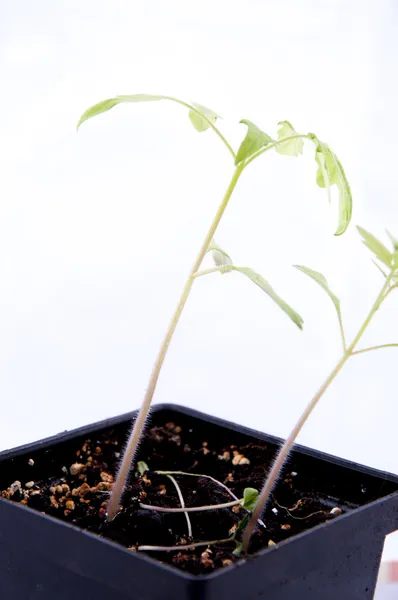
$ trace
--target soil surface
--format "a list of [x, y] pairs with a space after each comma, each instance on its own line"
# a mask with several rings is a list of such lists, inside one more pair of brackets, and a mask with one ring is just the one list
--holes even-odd
[[[47, 464], [43, 451], [36, 456], [25, 458], [23, 468], [14, 465], [11, 479], [0, 493], [5, 498], [22, 504], [114, 541], [139, 553], [141, 545], [176, 546], [213, 540], [224, 540], [233, 536], [247, 513], [241, 506], [188, 514], [193, 536], [188, 535], [187, 513], [172, 514], [142, 508], [142, 504], [164, 507], [182, 507], [176, 488], [171, 478], [154, 471], [169, 470], [211, 476], [228, 488], [223, 487], [210, 478], [174, 474], [186, 507], [225, 503], [243, 496], [245, 487], [260, 489], [275, 454], [275, 446], [243, 439], [239, 434], [229, 431], [227, 436], [203, 435], [203, 429], [192, 427], [185, 417], [176, 422], [166, 421], [148, 428], [140, 448], [139, 459], [147, 464], [148, 470], [140, 474], [136, 469], [131, 475], [119, 513], [112, 522], [106, 522], [106, 505], [127, 433], [119, 427], [98, 433], [93, 437], [64, 444], [57, 451], [57, 460]], [[250, 553], [276, 544], [357, 506], [363, 489], [350, 490], [351, 502], [340, 499], [334, 482], [328, 482], [321, 494], [313, 479], [313, 473], [305, 473], [292, 458], [263, 516], [263, 524], [259, 524], [252, 538]], [[240, 560], [234, 552], [238, 544], [233, 540], [194, 548], [174, 551], [147, 551], [152, 557], [194, 574], [206, 574]]]

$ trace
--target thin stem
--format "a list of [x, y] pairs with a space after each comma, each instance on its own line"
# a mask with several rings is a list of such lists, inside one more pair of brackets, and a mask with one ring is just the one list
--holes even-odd
[[[172, 475], [168, 474], [166, 476], [171, 480], [176, 489], [179, 499], [182, 508], [185, 508], [185, 504], [183, 496], [180, 488], [178, 483]], [[188, 532], [188, 536], [192, 538], [192, 528], [190, 518], [188, 512], [184, 511], [186, 512], [184, 512], [187, 523]]]
[[198, 547], [208, 546], [216, 544], [221, 544], [235, 541], [233, 537], [223, 539], [200, 542], [189, 544], [180, 545], [164, 547], [162, 546], [157, 546], [143, 545], [136, 548], [139, 551], [160, 551], [164, 552], [173, 551], [187, 550], [192, 549]]
[[393, 343], [389, 344], [386, 344], [373, 346], [358, 350], [352, 352], [352, 356], [364, 353], [375, 350], [381, 349], [394, 347], [398, 347], [398, 343]]
[[222, 267], [213, 267], [204, 270], [198, 271], [195, 275], [194, 273], [193, 277], [196, 278], [213, 273], [221, 271]]
[[279, 144], [291, 141], [297, 139], [310, 139], [307, 134], [295, 134], [269, 144], [261, 149], [256, 153], [252, 155], [249, 159], [247, 159], [245, 163], [245, 167], [262, 154], [278, 146]]
[[384, 283], [383, 287], [364, 322], [358, 332], [353, 341], [330, 374], [305, 409], [289, 436], [283, 444], [269, 473], [247, 526], [243, 534], [242, 543], [242, 549], [244, 553], [247, 553], [251, 536], [254, 530], [257, 520], [261, 515], [283, 467], [294, 444], [299, 434], [307, 420], [328, 388], [340, 372], [343, 367], [352, 354], [357, 344], [361, 338], [372, 318], [384, 299], [385, 292], [390, 284], [393, 273], [391, 272]]
[[211, 476], [202, 474], [191, 473], [179, 471], [154, 471], [160, 475], [178, 475], [209, 479], [222, 488], [235, 500], [239, 500], [237, 496], [224, 484]]
[[[177, 475], [188, 476], [200, 478], [204, 478], [208, 479], [212, 481], [220, 487], [224, 489], [234, 500], [238, 500], [238, 497], [224, 484], [211, 476], [203, 474], [190, 473], [186, 472], [178, 471], [154, 471], [158, 474], [163, 475], [170, 475], [168, 474]], [[258, 519], [258, 524], [265, 528], [266, 528], [265, 523], [260, 519]]]
[[235, 500], [225, 503], [220, 504], [210, 505], [195, 507], [175, 508], [163, 507], [152, 505], [148, 505], [140, 502], [140, 508], [159, 512], [170, 513], [195, 512], [199, 512], [222, 509], [232, 507], [243, 503], [243, 498], [241, 499]]
[[385, 300], [392, 291], [398, 288], [398, 284], [395, 284], [391, 286], [386, 290], [383, 300]]
[[340, 310], [337, 311], [338, 315], [339, 327], [340, 328], [341, 338], [343, 346], [343, 351], [346, 352], [347, 348], [346, 338], [345, 336], [343, 324], [342, 317]]
[[225, 145], [231, 154], [235, 161], [236, 155], [234, 151], [231, 146], [215, 125], [213, 121], [206, 116], [206, 115], [202, 113], [192, 105], [181, 100], [171, 97], [165, 97], [168, 99], [188, 108], [197, 114], [207, 122], [208, 124]]
[[194, 280], [194, 275], [198, 271], [223, 215], [241, 174], [244, 168], [244, 163], [237, 166], [226, 192], [207, 233], [184, 287], [180, 299], [162, 343], [155, 362], [141, 407], [130, 434], [108, 504], [108, 512], [107, 519], [112, 520], [117, 513], [122, 495], [130, 470], [131, 466], [149, 411], [160, 373], [171, 341], [190, 293]]

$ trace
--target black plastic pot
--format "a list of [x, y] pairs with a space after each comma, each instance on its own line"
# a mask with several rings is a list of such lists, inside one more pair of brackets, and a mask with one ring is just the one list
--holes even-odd
[[[116, 544], [13, 502], [0, 498], [0, 597], [7, 600], [227, 600], [369, 600], [373, 597], [385, 536], [398, 528], [398, 477], [335, 458], [303, 447], [296, 447], [290, 462], [297, 468], [311, 470], [319, 480], [319, 489], [326, 495], [332, 493], [336, 482], [347, 486], [349, 497], [363, 496], [360, 507], [352, 509], [345, 514], [261, 552], [232, 566], [221, 569], [208, 576], [192, 576], [142, 554], [134, 553]], [[54, 461], [61, 446], [114, 426], [126, 427], [133, 415], [127, 414], [0, 454], [0, 481], [14, 481], [16, 471], [19, 477], [30, 477], [28, 457], [41, 457], [39, 463], [48, 468]], [[280, 443], [278, 439], [189, 409], [171, 405], [160, 405], [153, 409], [152, 421], [170, 419], [206, 431], [206, 436], [231, 437], [252, 441], [262, 440], [275, 447]]]

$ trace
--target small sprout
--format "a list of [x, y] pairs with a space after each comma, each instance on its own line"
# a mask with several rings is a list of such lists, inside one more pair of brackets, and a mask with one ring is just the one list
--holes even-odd
[[28, 489], [32, 489], [35, 484], [35, 482], [33, 481], [29, 481], [25, 483], [25, 488]]
[[30, 466], [34, 466], [35, 463], [33, 459], [31, 457], [28, 461], [28, 465]]
[[257, 489], [251, 488], [245, 488], [244, 490], [243, 501], [243, 505], [242, 503], [243, 508], [251, 512], [253, 511], [257, 501], [259, 493]]
[[272, 540], [270, 539], [268, 542], [268, 547], [271, 547], [276, 546], [276, 543]]
[[138, 461], [137, 466], [137, 468], [138, 474], [142, 477], [148, 470], [149, 472], [149, 468], [146, 462], [142, 461]]
[[299, 474], [297, 472], [293, 471], [292, 471], [290, 475], [293, 477], [295, 477]]
[[75, 504], [73, 500], [67, 500], [65, 504], [65, 508], [70, 511], [73, 511], [75, 508]]
[[279, 513], [278, 509], [275, 507], [273, 509], [272, 507], [272, 512], [276, 515], [280, 514]]

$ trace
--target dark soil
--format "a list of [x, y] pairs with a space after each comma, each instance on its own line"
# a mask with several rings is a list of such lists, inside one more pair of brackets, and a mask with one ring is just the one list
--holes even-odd
[[[226, 430], [223, 435], [216, 435], [213, 426], [205, 430], [179, 415], [179, 422], [162, 422], [148, 428], [138, 458], [150, 467], [143, 475], [133, 471], [124, 496], [120, 512], [112, 522], [106, 522], [106, 504], [126, 436], [126, 428], [120, 426], [97, 433], [92, 437], [61, 444], [56, 453], [42, 450], [16, 461], [6, 483], [2, 474], [0, 481], [1, 496], [22, 504], [114, 541], [137, 552], [140, 545], [172, 546], [212, 540], [231, 538], [247, 512], [239, 507], [189, 514], [193, 535], [188, 537], [186, 516], [142, 509], [140, 503], [163, 507], [181, 507], [174, 483], [164, 475], [157, 474], [154, 470], [175, 470], [212, 476], [224, 484], [240, 499], [246, 487], [260, 489], [277, 448], [260, 441], [250, 441], [240, 434]], [[259, 525], [252, 539], [250, 553], [275, 544], [371, 500], [360, 479], [344, 481], [345, 495], [341, 496], [341, 481], [330, 479], [330, 473], [320, 474], [311, 465], [312, 458], [294, 460], [294, 456], [280, 481], [263, 517], [265, 526]], [[237, 544], [233, 541], [195, 548], [166, 552], [147, 552], [153, 557], [194, 574], [204, 574], [239, 560], [234, 553]], [[207, 478], [175, 475], [187, 507], [224, 503], [232, 500], [231, 495], [223, 488]]]

